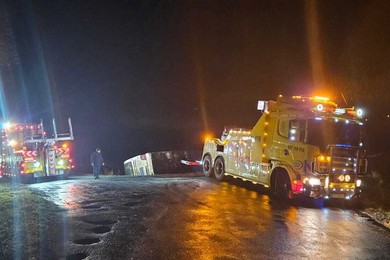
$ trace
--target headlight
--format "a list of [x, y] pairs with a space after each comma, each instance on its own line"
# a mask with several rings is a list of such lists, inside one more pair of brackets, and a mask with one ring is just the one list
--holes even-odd
[[363, 109], [360, 108], [356, 110], [356, 115], [359, 117], [363, 117], [364, 112]]
[[321, 183], [320, 179], [316, 178], [310, 178], [309, 180], [309, 184], [312, 186], [317, 186], [321, 185]]
[[14, 140], [10, 140], [8, 144], [9, 144], [9, 146], [13, 147], [18, 143]]
[[324, 173], [328, 171], [329, 164], [331, 160], [331, 158], [330, 156], [322, 155], [318, 155], [316, 158], [316, 167], [315, 167], [317, 172], [319, 172]]
[[64, 161], [62, 159], [58, 161], [58, 165], [63, 166], [64, 165]]
[[356, 182], [356, 186], [359, 187], [360, 187], [362, 182], [359, 178]]
[[39, 163], [38, 161], [34, 163], [34, 167], [38, 168], [40, 165], [40, 161]]
[[351, 177], [348, 175], [345, 176], [345, 181], [348, 182], [351, 180]]
[[345, 178], [344, 179], [344, 175], [340, 175], [338, 178], [340, 182], [344, 182]]

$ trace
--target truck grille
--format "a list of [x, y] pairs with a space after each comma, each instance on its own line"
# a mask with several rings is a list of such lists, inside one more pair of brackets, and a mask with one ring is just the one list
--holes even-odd
[[[332, 157], [331, 166], [331, 178], [330, 178], [332, 182], [354, 182], [357, 169], [356, 164], [357, 166], [357, 158]], [[340, 175], [344, 175], [344, 178], [340, 178]], [[346, 175], [349, 175], [348, 179], [345, 178]]]
[[358, 149], [354, 148], [346, 147], [331, 147], [331, 151], [330, 153], [331, 157], [330, 170], [330, 182], [356, 182], [356, 177], [358, 161]]

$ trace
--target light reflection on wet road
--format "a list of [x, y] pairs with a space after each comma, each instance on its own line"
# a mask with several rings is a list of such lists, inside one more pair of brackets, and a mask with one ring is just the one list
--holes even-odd
[[[95, 182], [86, 176], [73, 180], [30, 185], [45, 193], [45, 197], [65, 209], [68, 215], [67, 225], [70, 230], [68, 251], [64, 255], [84, 251], [93, 259], [252, 259], [273, 259], [332, 258], [351, 259], [390, 258], [390, 232], [374, 224], [350, 209], [309, 207], [286, 205], [270, 201], [268, 196], [251, 187], [224, 182], [220, 183], [203, 177], [158, 178], [154, 177], [146, 178], [111, 177]], [[120, 221], [112, 223], [112, 231], [107, 237], [100, 236], [101, 241], [99, 246], [93, 245], [74, 246], [74, 238], [82, 236], [83, 229], [71, 223], [81, 218], [86, 219], [90, 215], [96, 218], [107, 213]], [[113, 244], [125, 246], [126, 250], [114, 253], [109, 249]], [[138, 200], [133, 199], [137, 194]], [[124, 205], [131, 206], [124, 209]]]

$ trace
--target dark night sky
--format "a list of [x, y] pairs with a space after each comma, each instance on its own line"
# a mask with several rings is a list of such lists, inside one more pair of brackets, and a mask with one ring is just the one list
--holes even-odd
[[[250, 128], [258, 119], [259, 114], [256, 110], [257, 100], [275, 98], [279, 94], [289, 95], [318, 93], [324, 89], [339, 100], [342, 92], [350, 104], [358, 103], [366, 107], [370, 116], [384, 117], [390, 112], [388, 83], [390, 79], [390, 2], [384, 1], [279, 1], [107, 1], [43, 1], [18, 0], [4, 2], [1, 7], [6, 7], [8, 18], [2, 20], [2, 28], [12, 28], [3, 42], [13, 45], [6, 50], [16, 50], [17, 61], [1, 65], [6, 98], [10, 101], [11, 116], [25, 120], [55, 117], [60, 122], [71, 116], [76, 137], [75, 152], [78, 163], [81, 167], [88, 164], [89, 155], [96, 146], [100, 146], [108, 162], [120, 165], [125, 159], [144, 152], [177, 149], [201, 149], [201, 136], [207, 130], [218, 136], [226, 124]], [[308, 32], [310, 3], [316, 3], [319, 50], [321, 59], [313, 59], [323, 65], [319, 83], [312, 70], [310, 49], [313, 45]]]

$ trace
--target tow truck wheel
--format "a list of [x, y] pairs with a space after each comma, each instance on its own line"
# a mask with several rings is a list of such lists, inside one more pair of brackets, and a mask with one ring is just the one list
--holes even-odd
[[224, 162], [222, 158], [217, 158], [214, 165], [214, 174], [217, 180], [222, 181], [224, 177], [225, 169]]
[[275, 199], [283, 201], [288, 199], [289, 197], [289, 193], [291, 185], [290, 184], [289, 178], [287, 173], [283, 171], [278, 171], [273, 174], [272, 179], [272, 185], [271, 190], [272, 190], [271, 194]]
[[210, 177], [212, 174], [211, 157], [209, 155], [205, 155], [205, 157], [203, 159], [203, 172], [206, 177]]

